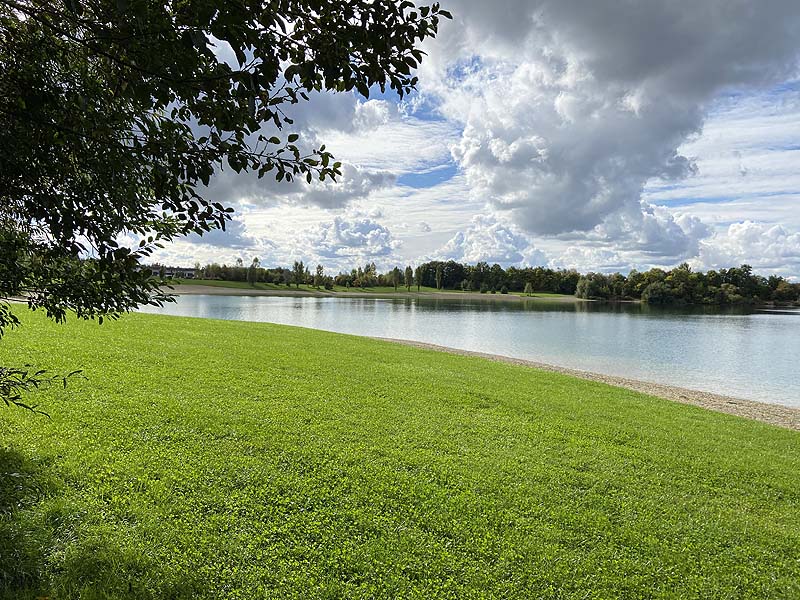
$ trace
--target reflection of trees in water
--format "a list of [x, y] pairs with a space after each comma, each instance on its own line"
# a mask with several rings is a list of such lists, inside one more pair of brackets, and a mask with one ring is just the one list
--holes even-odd
[[[423, 310], [438, 310], [451, 312], [505, 313], [514, 312], [546, 312], [592, 314], [624, 314], [634, 316], [642, 315], [672, 317], [698, 315], [744, 315], [751, 314], [755, 311], [749, 306], [697, 306], [669, 307], [650, 305], [640, 302], [571, 301], [549, 301], [537, 298], [523, 298], [519, 300], [492, 299], [482, 300], [463, 298], [407, 298], [392, 301], [398, 306], [407, 307], [417, 307]], [[367, 298], [366, 302], [376, 302]]]

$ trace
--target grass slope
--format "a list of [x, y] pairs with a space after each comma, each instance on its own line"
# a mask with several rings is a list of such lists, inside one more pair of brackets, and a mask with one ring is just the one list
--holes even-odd
[[0, 343], [0, 364], [29, 362], [65, 371], [82, 366], [90, 379], [40, 395], [52, 421], [16, 409], [0, 412], [0, 597], [106, 598], [800, 598], [800, 437], [796, 433], [553, 373], [329, 333], [273, 325], [134, 315], [111, 324], [73, 323], [59, 328], [34, 314]]
[[[383, 294], [414, 294], [418, 292], [416, 285], [412, 286], [408, 292], [403, 284], [395, 290], [393, 286], [380, 286], [365, 288], [347, 287], [335, 285], [332, 290], [318, 289], [306, 284], [302, 284], [298, 287], [293, 284], [289, 286], [260, 282], [252, 285], [246, 282], [205, 279], [174, 279], [174, 285], [197, 285], [225, 288], [240, 289], [294, 291], [302, 291], [320, 293], [362, 294], [366, 293]], [[421, 286], [419, 292], [426, 294], [462, 295], [468, 293], [473, 295], [479, 292], [465, 292], [461, 290], [439, 289], [433, 287]], [[511, 292], [507, 295], [527, 297], [558, 298], [570, 298], [573, 296], [549, 292], [535, 292], [532, 297], [520, 292]], [[485, 296], [494, 296], [487, 292]], [[495, 295], [501, 295], [498, 291]]]
[[[318, 289], [309, 284], [293, 285], [288, 286], [271, 283], [259, 282], [252, 285], [246, 282], [208, 279], [177, 279], [173, 281], [178, 285], [199, 285], [225, 288], [267, 290], [284, 290], [318, 292], [326, 293], [337, 292], [346, 293], [350, 292], [367, 293], [395, 293], [394, 286], [380, 286], [365, 288], [348, 287], [335, 285], [332, 290]], [[457, 294], [464, 293], [459, 290], [439, 290], [435, 288], [421, 286], [419, 291], [427, 293], [452, 293]], [[399, 286], [397, 292], [406, 292], [405, 286]], [[411, 292], [417, 292], [417, 287], [412, 285]]]

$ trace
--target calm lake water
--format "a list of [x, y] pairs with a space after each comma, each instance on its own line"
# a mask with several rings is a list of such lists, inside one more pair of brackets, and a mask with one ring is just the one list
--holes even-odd
[[285, 297], [185, 295], [163, 308], [148, 308], [144, 312], [207, 318], [278, 323], [367, 336], [393, 337], [538, 361], [566, 367], [656, 382], [740, 397], [800, 407], [800, 386], [798, 382], [800, 347], [800, 312], [761, 311], [679, 310], [656, 309], [638, 304], [564, 303], [540, 301], [485, 301], [460, 299], [297, 298]]

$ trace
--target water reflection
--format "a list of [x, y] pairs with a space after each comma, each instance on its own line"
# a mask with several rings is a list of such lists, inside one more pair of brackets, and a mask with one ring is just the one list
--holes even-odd
[[181, 296], [176, 304], [147, 311], [197, 317], [272, 322], [368, 336], [395, 337], [534, 360], [575, 368], [665, 383], [753, 399], [800, 406], [794, 363], [800, 354], [800, 314], [784, 311], [768, 312], [737, 308], [687, 307], [674, 310], [632, 303], [614, 304], [536, 300], [445, 298], [395, 299], [363, 298], [307, 298], [240, 296]]

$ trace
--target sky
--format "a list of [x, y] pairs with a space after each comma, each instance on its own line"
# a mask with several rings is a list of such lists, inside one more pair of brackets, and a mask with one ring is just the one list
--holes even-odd
[[204, 193], [235, 208], [235, 219], [227, 229], [173, 243], [154, 258], [171, 265], [259, 259], [263, 265], [278, 266], [301, 260], [332, 272], [373, 261], [382, 269], [437, 259], [610, 272], [673, 266], [683, 262], [704, 270], [748, 263], [759, 273], [800, 278], [800, 36], [800, 2], [793, 0], [451, 0], [441, 3], [455, 18], [442, 24], [438, 38], [425, 42], [417, 92], [401, 100], [391, 95], [317, 94], [290, 110], [304, 145], [324, 144], [344, 165], [338, 183], [281, 183], [223, 170]]

